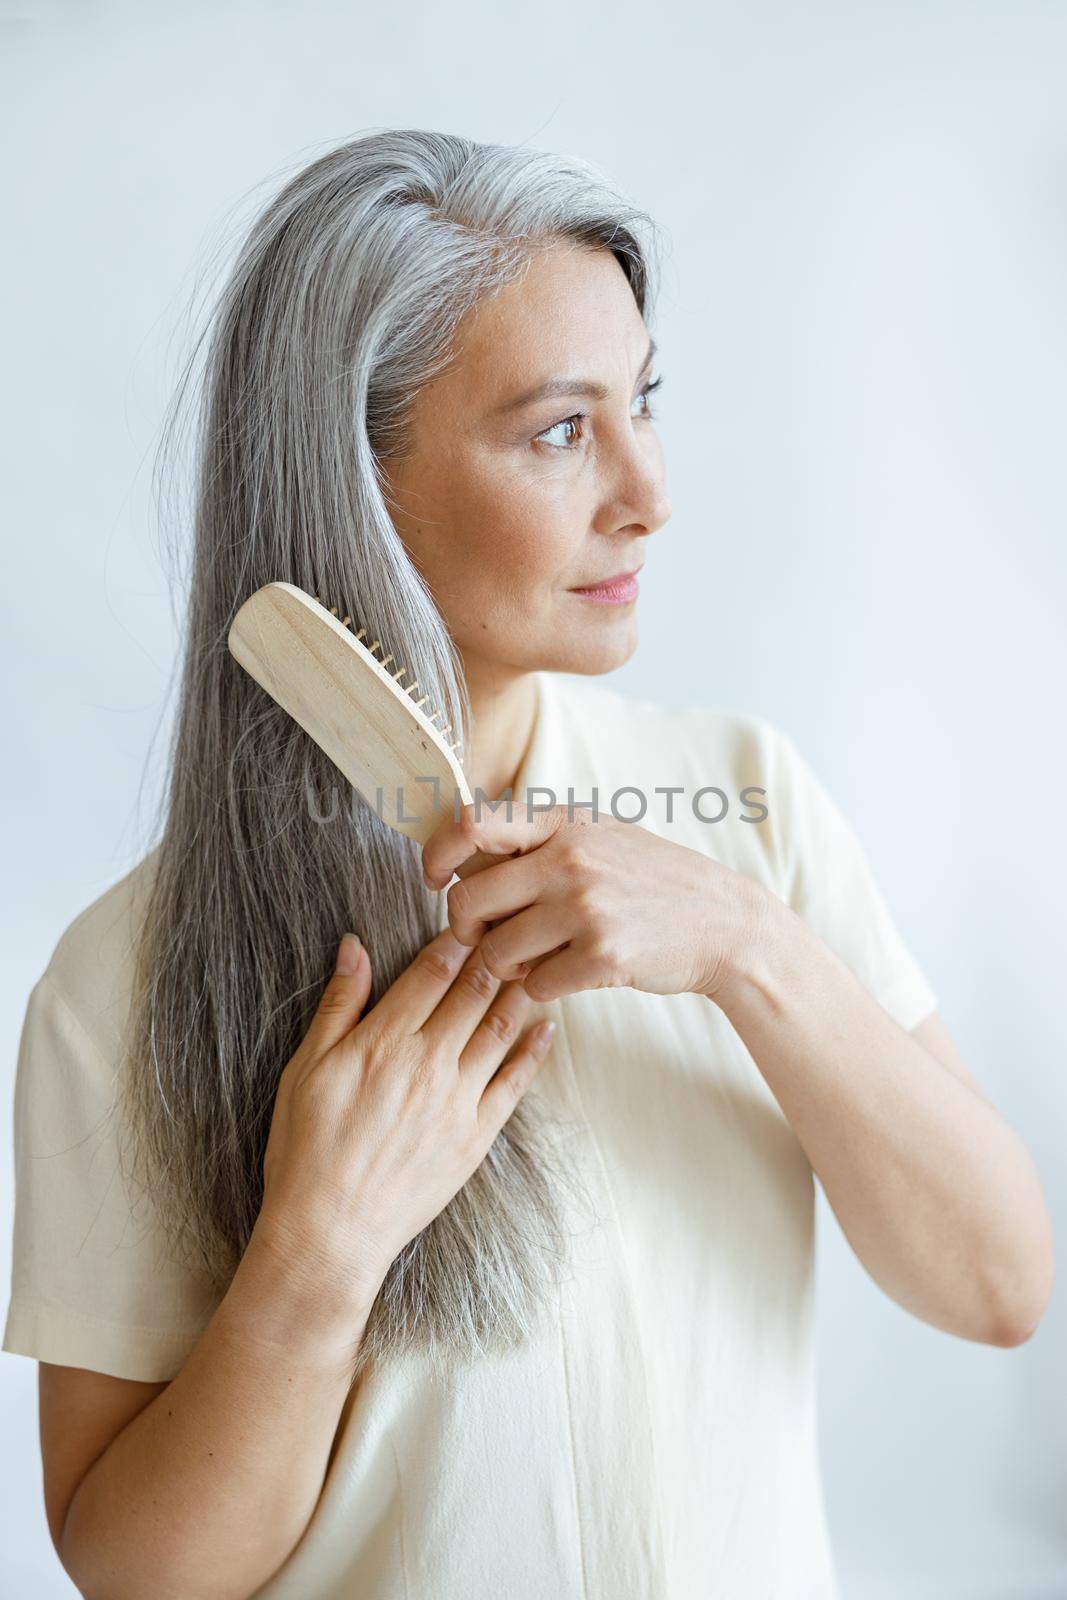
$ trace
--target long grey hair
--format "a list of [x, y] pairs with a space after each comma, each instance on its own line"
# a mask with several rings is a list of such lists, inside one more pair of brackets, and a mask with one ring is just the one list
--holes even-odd
[[[572, 158], [428, 131], [375, 131], [322, 155], [288, 181], [250, 228], [184, 378], [206, 350], [197, 383], [194, 532], [177, 715], [137, 957], [123, 1113], [130, 1132], [129, 1176], [156, 1195], [158, 1214], [174, 1248], [223, 1293], [247, 1244], [263, 1198], [263, 1158], [279, 1076], [306, 1031], [345, 928], [365, 939], [374, 969], [371, 1007], [436, 932], [439, 901], [422, 883], [420, 847], [391, 829], [344, 785], [329, 760], [229, 656], [226, 636], [238, 606], [263, 583], [284, 578], [368, 624], [468, 747], [471, 713], [459, 655], [440, 611], [391, 522], [381, 464], [405, 455], [412, 398], [446, 368], [463, 313], [520, 275], [539, 246], [557, 240], [614, 253], [647, 317], [656, 242], [647, 214], [631, 207], [596, 168]], [[574, 1173], [536, 1091], [521, 1100], [472, 1178], [392, 1263], [371, 1313], [353, 1377], [371, 1361], [418, 1344], [436, 1364], [507, 1348], [526, 1338], [567, 1244], [561, 1198]]]

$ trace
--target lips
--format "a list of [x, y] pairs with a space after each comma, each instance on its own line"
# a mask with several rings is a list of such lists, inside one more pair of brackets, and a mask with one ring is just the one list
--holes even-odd
[[602, 603], [627, 604], [637, 599], [638, 592], [637, 575], [639, 568], [609, 578], [589, 586], [577, 587], [569, 591], [581, 598]]
[[641, 567], [622, 572], [588, 585], [576, 586], [572, 592], [583, 593], [595, 592], [608, 588], [622, 585], [630, 580], [635, 579], [641, 570]]

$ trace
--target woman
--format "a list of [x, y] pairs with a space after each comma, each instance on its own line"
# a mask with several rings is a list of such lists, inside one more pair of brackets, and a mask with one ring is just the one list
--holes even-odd
[[[760, 716], [628, 699], [599, 682], [636, 647], [635, 574], [670, 513], [653, 413], [652, 276], [645, 219], [581, 162], [417, 130], [356, 139], [298, 174], [251, 230], [217, 312], [205, 378], [196, 538], [182, 695], [164, 824], [158, 847], [66, 930], [29, 1001], [18, 1070], [15, 1277], [3, 1347], [39, 1359], [47, 1517], [62, 1562], [85, 1594], [400, 1600], [828, 1596], [835, 1592], [818, 1475], [812, 1373], [813, 1171], [867, 1271], [902, 1307], [961, 1338], [1018, 1345], [1040, 1320], [1053, 1276], [1049, 1226], [1031, 1158], [967, 1073], [878, 892], [855, 835], [789, 740]], [[444, 819], [422, 853], [360, 804], [339, 806], [330, 763], [226, 655], [228, 623], [249, 592], [280, 576], [364, 616], [462, 736], [471, 790], [518, 803]], [[501, 858], [447, 889], [473, 852]], [[552, 1051], [534, 1029], [556, 1022]]]

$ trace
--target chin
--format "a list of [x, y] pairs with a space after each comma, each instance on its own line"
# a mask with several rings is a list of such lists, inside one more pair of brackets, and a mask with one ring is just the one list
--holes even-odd
[[542, 665], [547, 670], [583, 675], [602, 675], [616, 670], [632, 657], [639, 643], [636, 617], [624, 618], [619, 617], [614, 627], [573, 630], [569, 636], [557, 636], [544, 654]]

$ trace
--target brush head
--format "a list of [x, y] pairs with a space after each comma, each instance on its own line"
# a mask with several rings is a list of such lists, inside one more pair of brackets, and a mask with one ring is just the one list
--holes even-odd
[[397, 684], [405, 669], [393, 674], [324, 605], [291, 583], [273, 582], [256, 591], [239, 609], [228, 633], [228, 646], [235, 659], [308, 734], [388, 825], [423, 844], [446, 818], [454, 818], [472, 799], [461, 766], [443, 734], [411, 697], [417, 683], [406, 690]]

